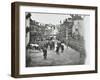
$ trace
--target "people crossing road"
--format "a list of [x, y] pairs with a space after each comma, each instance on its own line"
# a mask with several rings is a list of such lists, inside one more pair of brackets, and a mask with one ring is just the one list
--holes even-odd
[[32, 53], [28, 54], [31, 56], [31, 61], [29, 66], [46, 66], [55, 65], [53, 66], [58, 65], [63, 65], [78, 64], [80, 61], [80, 53], [69, 47], [68, 49], [66, 45], [64, 45], [64, 49], [62, 54], [60, 50], [62, 49], [59, 49], [59, 55], [57, 54], [55, 50], [45, 49], [44, 47], [43, 51], [42, 51], [38, 53]]

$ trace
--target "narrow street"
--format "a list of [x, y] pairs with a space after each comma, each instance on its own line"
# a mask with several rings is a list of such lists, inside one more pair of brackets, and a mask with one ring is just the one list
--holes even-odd
[[29, 53], [31, 57], [31, 62], [29, 63], [31, 63], [29, 67], [40, 66], [49, 66], [64, 65], [75, 65], [79, 64], [80, 60], [80, 53], [69, 47], [67, 48], [65, 45], [64, 48], [65, 48], [63, 53], [60, 52], [58, 55], [54, 50], [49, 50], [48, 48], [47, 57], [46, 61], [43, 57], [43, 53], [41, 52], [33, 53], [35, 52], [30, 51], [30, 53]]
[[[70, 65], [75, 65], [84, 64], [85, 62], [86, 54], [85, 56], [84, 35], [84, 27], [83, 23], [84, 21], [84, 17], [82, 15], [74, 14], [68, 14], [64, 15], [60, 14], [59, 15], [51, 14], [44, 14], [27, 12], [26, 15], [26, 67], [41, 66], [47, 66]], [[59, 54], [58, 54], [55, 52], [59, 50], [59, 46], [61, 47], [62, 42], [64, 45], [64, 51], [63, 53], [59, 52]], [[56, 51], [54, 50], [56, 49], [52, 50], [48, 49], [46, 51], [47, 45], [53, 47], [57, 44], [58, 47]], [[45, 60], [43, 54], [46, 56], [47, 54], [47, 58]], [[56, 43], [54, 45], [54, 46], [53, 46], [52, 42]], [[67, 48], [66, 45], [71, 46]], [[34, 49], [34, 48], [38, 48], [39, 49]], [[63, 46], [62, 49], [63, 51]], [[43, 48], [45, 49], [42, 49]], [[40, 50], [42, 51], [39, 51]]]

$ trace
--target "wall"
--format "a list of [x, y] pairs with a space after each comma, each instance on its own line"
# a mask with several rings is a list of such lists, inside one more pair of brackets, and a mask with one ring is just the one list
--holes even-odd
[[[14, 78], [10, 77], [11, 60], [10, 61], [11, 57], [11, 2], [16, 1], [14, 0], [1, 0], [0, 5], [0, 11], [1, 9], [0, 14], [0, 55], [1, 53], [0, 58], [0, 64], [1, 62], [0, 69], [0, 80], [17, 80]], [[99, 73], [97, 74], [88, 74], [72, 75], [57, 76], [49, 77], [44, 77], [32, 78], [28, 78], [16, 79], [19, 80], [81, 80], [79, 79], [84, 80], [100, 80], [100, 68], [99, 69]], [[64, 4], [85, 5], [94, 6], [92, 5], [97, 6], [98, 6], [99, 10], [100, 8], [100, 2], [99, 2], [100, 0], [16, 0], [19, 1], [27, 1], [34, 2], [49, 3]], [[98, 61], [99, 65], [98, 63], [98, 67], [100, 67], [100, 61], [99, 63], [100, 59], [100, 54], [98, 54], [98, 59], [99, 57]], [[99, 15], [98, 16], [99, 21], [100, 19], [100, 15]], [[98, 29], [99, 35], [100, 33], [100, 29]], [[100, 41], [100, 37], [98, 37], [98, 41]], [[98, 14], [100, 14], [100, 11], [99, 13]], [[99, 25], [100, 27], [100, 22]], [[100, 28], [99, 26], [98, 28]], [[99, 42], [98, 44], [100, 44]], [[99, 46], [100, 48], [100, 45]], [[100, 53], [100, 50], [99, 51]]]

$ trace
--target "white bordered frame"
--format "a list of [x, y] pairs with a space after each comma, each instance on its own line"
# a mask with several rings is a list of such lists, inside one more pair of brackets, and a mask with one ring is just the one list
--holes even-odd
[[[97, 73], [97, 7], [93, 6], [84, 6], [72, 5], [54, 4], [33, 3], [22, 2], [16, 2], [12, 3], [12, 77], [30, 77], [47, 76], [64, 75], [76, 74], [91, 73]], [[37, 20], [37, 21], [45, 24], [49, 24], [50, 23], [55, 25], [60, 24], [62, 24], [58, 22], [60, 21], [57, 22], [58, 18], [58, 16], [60, 16], [59, 19], [62, 20], [63, 20], [70, 15], [78, 15], [82, 17], [83, 18], [81, 23], [83, 28], [79, 29], [81, 33], [80, 34], [84, 37], [85, 45], [84, 47], [85, 51], [85, 57], [84, 64], [76, 64], [72, 65], [68, 64], [61, 65], [45, 66], [45, 65], [41, 67], [42, 66], [35, 65], [35, 67], [33, 66], [26, 67], [26, 47], [26, 27], [26, 17], [25, 17], [27, 13], [31, 13], [31, 19], [33, 16], [33, 19]], [[80, 54], [84, 52], [83, 50], [81, 51], [78, 50]], [[53, 18], [51, 18], [51, 23], [49, 19], [53, 16], [55, 17]], [[48, 18], [48, 20], [46, 19], [45, 18]], [[70, 46], [72, 46], [71, 43]], [[75, 22], [76, 18], [74, 21]], [[44, 18], [42, 18], [43, 16]], [[51, 17], [48, 17], [49, 16]]]

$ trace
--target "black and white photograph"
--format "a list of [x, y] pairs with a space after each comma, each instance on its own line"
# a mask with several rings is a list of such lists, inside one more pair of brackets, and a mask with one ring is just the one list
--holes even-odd
[[97, 7], [93, 6], [88, 6], [68, 5], [49, 4], [37, 3], [32, 3], [16, 2], [12, 4], [12, 76], [17, 77], [31, 77], [46, 76], [63, 75], [76, 74], [93, 73], [97, 73]]
[[41, 13], [35, 12], [25, 12], [25, 20], [26, 32], [25, 36], [26, 58], [26, 67], [46, 66], [50, 66], [71, 65], [84, 65], [85, 63], [86, 56], [85, 43], [85, 30], [84, 28], [85, 26], [90, 24], [90, 17], [89, 15], [79, 14], [67, 14], [54, 13], [56, 14], [50, 13], [45, 13], [39, 12]]

